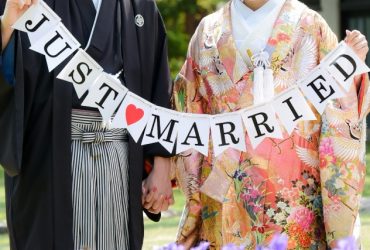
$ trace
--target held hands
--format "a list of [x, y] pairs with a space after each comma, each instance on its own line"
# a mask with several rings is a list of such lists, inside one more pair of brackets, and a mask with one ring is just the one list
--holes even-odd
[[143, 181], [142, 186], [142, 204], [145, 209], [152, 213], [157, 214], [162, 211], [166, 211], [170, 205], [174, 204], [174, 201], [170, 176], [170, 159], [159, 157], [154, 158], [154, 166], [152, 171], [147, 179]]
[[6, 6], [3, 14], [1, 18], [1, 25], [2, 45], [2, 49], [4, 49], [7, 45], [13, 32], [13, 30], [11, 27], [24, 13], [32, 4], [36, 4], [38, 0], [7, 0]]

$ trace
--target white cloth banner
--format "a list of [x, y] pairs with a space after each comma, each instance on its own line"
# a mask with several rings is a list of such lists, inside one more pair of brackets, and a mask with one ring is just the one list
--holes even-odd
[[284, 126], [288, 134], [291, 134], [296, 127], [299, 121], [316, 120], [315, 114], [312, 111], [309, 105], [306, 101], [304, 96], [299, 90], [297, 86], [296, 86], [279, 95], [274, 99], [273, 105], [279, 118], [279, 119]]
[[37, 4], [33, 4], [16, 22], [12, 27], [17, 30], [19, 30], [27, 33], [31, 44], [33, 44], [36, 42], [47, 33], [52, 29], [59, 23], [61, 22], [61, 18], [44, 2], [40, 0]]
[[65, 67], [59, 74], [57, 77], [58, 78], [72, 83], [76, 92], [78, 97], [81, 98], [89, 89], [95, 81], [101, 74], [103, 72], [103, 68], [92, 58], [83, 50], [79, 49], [78, 51]]
[[321, 68], [326, 68], [333, 78], [337, 80], [344, 89], [348, 92], [353, 84], [355, 75], [356, 76], [370, 71], [369, 67], [365, 64], [349, 46], [347, 46], [345, 42], [341, 42], [337, 48], [331, 53], [325, 59], [321, 64]]
[[283, 138], [281, 128], [276, 116], [275, 108], [270, 104], [261, 105], [256, 107], [245, 110], [242, 114], [242, 116], [247, 132], [249, 138], [253, 148], [256, 148], [266, 137], [281, 139]]
[[106, 73], [101, 73], [100, 75], [90, 89], [89, 92], [82, 105], [90, 107], [98, 108], [102, 116], [104, 122], [110, 122], [113, 114], [120, 104], [125, 96], [128, 92], [128, 89], [124, 87], [118, 79], [113, 76]]
[[35, 43], [31, 45], [30, 49], [42, 54], [46, 57], [46, 59], [49, 71], [50, 72], [71, 55], [80, 47], [80, 44], [66, 28], [62, 23], [60, 23], [52, 29], [45, 35], [35, 42]]
[[318, 67], [310, 73], [308, 77], [302, 81], [298, 83], [300, 88], [303, 93], [314, 106], [321, 115], [323, 113], [329, 101], [333, 99], [344, 97], [345, 95], [344, 93], [333, 77], [325, 70]]
[[[299, 121], [316, 119], [316, 118], [305, 98], [315, 107], [320, 114], [324, 112], [328, 102], [334, 99], [344, 97], [345, 93], [342, 88], [348, 92], [352, 85], [355, 76], [370, 71], [366, 65], [345, 42], [341, 42], [337, 48], [327, 55], [319, 65], [304, 79], [300, 79], [296, 87], [287, 90], [274, 97], [274, 91], [271, 71], [265, 71], [261, 68], [255, 69], [254, 92], [255, 106], [241, 111], [216, 115], [198, 115], [181, 113], [159, 107], [128, 91], [116, 77], [105, 73], [100, 65], [84, 51], [80, 49], [59, 74], [58, 78], [72, 83], [78, 96], [82, 97], [88, 90], [88, 94], [82, 105], [99, 109], [104, 122], [110, 122], [112, 115], [118, 109], [111, 126], [115, 128], [127, 128], [133, 139], [138, 142], [143, 134], [142, 144], [160, 143], [171, 153], [176, 143], [178, 153], [184, 152], [189, 149], [194, 149], [207, 156], [210, 136], [210, 130], [213, 142], [214, 152], [216, 157], [229, 148], [246, 151], [246, 137], [243, 123], [254, 149], [267, 137], [282, 139], [283, 138], [279, 120], [289, 134], [293, 132]], [[45, 56], [50, 72], [69, 57], [80, 47], [79, 43], [61, 22], [60, 18], [44, 1], [40, 0], [32, 6], [14, 23], [13, 28], [27, 33], [31, 43], [31, 49]], [[265, 94], [262, 90], [264, 84], [269, 91]], [[265, 101], [270, 101], [265, 104], [259, 104]]]
[[177, 142], [176, 153], [179, 154], [184, 152], [190, 149], [193, 149], [197, 151], [206, 156], [208, 156], [208, 152], [210, 132], [210, 117], [206, 115], [188, 114], [183, 114], [180, 120]]
[[140, 97], [130, 92], [126, 96], [122, 103], [113, 120], [112, 124], [112, 128], [127, 128], [132, 138], [137, 142], [138, 142], [146, 126], [148, 120], [151, 115], [152, 104]]
[[229, 113], [227, 114], [216, 115], [210, 117], [211, 131], [212, 136], [214, 153], [216, 157], [223, 153], [226, 149], [233, 148], [242, 151], [246, 152], [246, 146], [244, 129], [243, 124], [240, 113]]
[[175, 143], [176, 143], [177, 133], [179, 126], [180, 118], [181, 118], [179, 113], [158, 107], [153, 107], [151, 115], [147, 123], [142, 142], [142, 145], [152, 144], [157, 142], [161, 144], [168, 152], [172, 153]]

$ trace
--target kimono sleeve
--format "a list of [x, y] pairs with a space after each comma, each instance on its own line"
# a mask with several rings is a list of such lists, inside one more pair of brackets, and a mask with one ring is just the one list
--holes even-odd
[[[194, 150], [190, 150], [172, 159], [172, 172], [176, 174], [177, 183], [185, 195], [186, 199], [186, 203], [179, 230], [177, 242], [188, 248], [195, 245], [199, 240], [199, 233], [201, 221], [201, 217], [199, 185], [199, 180], [203, 158], [201, 154]], [[180, 72], [176, 78], [172, 95], [172, 102], [174, 110], [181, 112], [202, 114], [207, 113], [207, 107], [205, 99], [199, 92], [200, 84], [202, 80], [197, 62], [198, 61], [199, 39], [198, 37], [202, 35], [199, 26], [190, 43], [186, 60]]]
[[[359, 213], [360, 200], [364, 185], [365, 177], [365, 136], [366, 127], [365, 123], [368, 104], [364, 99], [364, 92], [367, 91], [369, 82], [367, 75], [362, 75], [360, 91], [356, 89], [355, 84], [344, 98], [335, 100], [328, 105], [322, 117], [322, 124], [319, 145], [320, 171], [322, 193], [323, 211], [327, 242], [331, 247], [335, 246], [337, 240], [353, 235], [354, 224]], [[320, 28], [319, 49], [321, 59], [329, 52], [337, 46], [337, 39], [324, 20], [319, 16], [318, 23]]]

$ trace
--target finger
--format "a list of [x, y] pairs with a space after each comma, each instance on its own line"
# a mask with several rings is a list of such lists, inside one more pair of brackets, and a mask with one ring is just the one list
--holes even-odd
[[362, 35], [360, 36], [359, 36], [354, 39], [353, 39], [351, 43], [355, 46], [359, 43], [366, 41], [366, 37]]
[[161, 207], [160, 211], [167, 211], [169, 207], [169, 205], [168, 201], [164, 201], [164, 202]]
[[160, 198], [155, 201], [152, 206], [152, 209], [157, 210], [159, 210], [161, 207], [165, 199], [165, 196], [163, 195], [161, 195]]
[[175, 202], [173, 197], [170, 197], [168, 201], [170, 206], [172, 206]]
[[18, 5], [19, 9], [23, 9], [23, 8], [25, 4], [25, 0], [19, 0], [18, 3]]
[[368, 42], [365, 40], [363, 41], [358, 43], [353, 47], [356, 49], [360, 49], [364, 48], [368, 46]]
[[152, 192], [149, 192], [146, 196], [145, 202], [148, 203], [150, 203], [152, 200], [154, 196], [154, 192], [150, 191]]
[[38, 2], [38, 0], [32, 0], [32, 4], [37, 4]]
[[355, 30], [351, 32], [348, 37], [348, 42], [352, 43], [354, 39], [355, 39], [359, 36], [362, 35], [359, 31]]
[[147, 194], [146, 193], [146, 189], [144, 185], [144, 184], [143, 182], [142, 189], [142, 205], [146, 204], [145, 203], [145, 199]]

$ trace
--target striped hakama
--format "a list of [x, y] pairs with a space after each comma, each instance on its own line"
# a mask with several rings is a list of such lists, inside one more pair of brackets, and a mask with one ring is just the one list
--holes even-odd
[[73, 110], [72, 115], [72, 192], [74, 233], [75, 250], [120, 250], [129, 249], [128, 216], [128, 139], [127, 130], [123, 129], [106, 129], [102, 128], [102, 118], [98, 112], [88, 111]]

